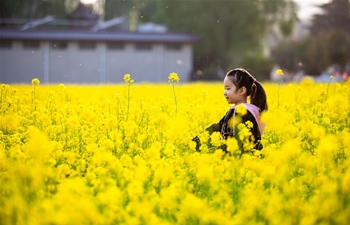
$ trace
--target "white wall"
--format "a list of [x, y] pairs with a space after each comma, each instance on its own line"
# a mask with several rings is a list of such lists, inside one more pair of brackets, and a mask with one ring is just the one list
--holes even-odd
[[12, 49], [0, 49], [0, 83], [30, 83], [33, 78], [37, 78], [43, 81], [44, 75], [44, 69], [43, 65], [44, 61], [44, 55], [42, 43], [39, 47], [39, 49], [23, 49], [23, 42], [12, 42]]
[[158, 44], [154, 43], [151, 50], [137, 50], [135, 43], [125, 43], [124, 50], [112, 50], [108, 49], [106, 43], [102, 42], [96, 43], [95, 49], [79, 49], [79, 42], [68, 42], [67, 49], [54, 49], [50, 47], [51, 42], [44, 41], [40, 43], [40, 49], [24, 50], [22, 41], [13, 41], [11, 49], [0, 49], [0, 83], [30, 83], [33, 78], [38, 77], [43, 83], [47, 81], [51, 83], [108, 83], [123, 82], [123, 76], [128, 73], [137, 82], [167, 82], [167, 78], [171, 72], [177, 72], [182, 82], [188, 81], [190, 73], [192, 69], [192, 46], [189, 44], [182, 44], [181, 50], [169, 50], [165, 48], [165, 44]]
[[95, 49], [79, 49], [77, 42], [69, 42], [67, 50], [54, 49], [50, 49], [49, 66], [49, 82], [58, 83], [96, 83], [100, 82], [100, 78], [99, 67], [100, 63], [99, 61], [99, 57], [97, 45]]

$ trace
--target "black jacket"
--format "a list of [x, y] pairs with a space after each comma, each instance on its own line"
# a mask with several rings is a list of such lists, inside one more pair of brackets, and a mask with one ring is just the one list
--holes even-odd
[[[256, 150], [261, 150], [263, 147], [261, 143], [261, 136], [258, 124], [255, 118], [249, 110], [248, 109], [245, 115], [241, 116], [236, 113], [234, 108], [230, 108], [227, 112], [225, 116], [217, 123], [215, 123], [205, 129], [208, 131], [210, 135], [214, 132], [218, 132], [222, 135], [223, 139], [227, 139], [229, 137], [235, 137], [238, 141], [240, 144], [240, 141], [238, 137], [238, 133], [239, 131], [236, 125], [233, 130], [232, 126], [228, 125], [229, 120], [232, 118], [234, 113], [236, 118], [241, 118], [241, 123], [244, 123], [248, 121], [252, 122], [253, 126], [253, 127], [249, 129], [254, 138], [254, 145]], [[201, 144], [201, 143], [198, 137], [196, 135], [196, 137], [192, 139], [192, 140], [196, 142], [196, 148], [198, 151]], [[219, 147], [225, 151], [226, 151], [226, 145]], [[241, 144], [239, 148], [243, 148]]]

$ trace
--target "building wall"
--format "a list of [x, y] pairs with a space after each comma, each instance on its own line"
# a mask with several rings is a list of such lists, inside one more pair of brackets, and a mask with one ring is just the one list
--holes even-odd
[[[0, 49], [0, 83], [30, 83], [33, 78], [38, 78], [44, 83], [110, 83], [123, 82], [123, 78], [125, 74], [129, 73], [136, 82], [167, 82], [167, 78], [171, 72], [177, 72], [182, 82], [188, 81], [190, 73], [192, 69], [192, 46], [188, 44], [175, 45], [182, 48], [168, 48], [168, 44], [153, 43], [150, 48], [146, 44], [124, 43], [121, 49], [119, 45], [110, 48], [109, 44], [103, 42], [85, 43], [87, 45], [81, 45], [81, 42], [68, 42], [64, 49], [53, 47], [53, 42], [41, 41], [39, 48], [35, 48], [23, 49], [23, 41], [13, 41], [11, 49], [3, 48]], [[173, 44], [169, 47], [174, 47]]]
[[106, 82], [122, 82], [124, 74], [130, 74], [132, 78], [139, 82], [167, 82], [168, 77], [171, 72], [176, 72], [182, 81], [189, 81], [189, 76], [192, 70], [192, 46], [188, 44], [181, 44], [181, 50], [177, 51], [169, 50], [165, 49], [166, 44], [152, 44], [152, 50], [137, 50], [135, 45], [130, 43], [125, 45], [124, 50], [112, 50], [106, 49]]
[[136, 50], [135, 44], [129, 43], [125, 45], [124, 50], [120, 51], [112, 50], [107, 49], [106, 60], [106, 72], [107, 82], [122, 82], [124, 74], [130, 74], [133, 79], [139, 82], [146, 81], [150, 81], [154, 82], [157, 81], [156, 67], [157, 67], [155, 59], [157, 54], [156, 50], [158, 46], [152, 45], [152, 49], [148, 50]]
[[192, 52], [192, 46], [190, 45], [182, 45], [181, 51], [169, 51], [165, 49], [163, 57], [164, 61], [163, 62], [164, 66], [163, 73], [163, 80], [167, 81], [167, 79], [168, 75], [172, 72], [174, 72], [178, 73], [179, 79], [180, 77], [181, 82], [186, 82], [190, 80], [190, 73], [191, 73], [193, 69], [192, 58], [193, 53]]
[[69, 42], [67, 48], [68, 49], [56, 49], [50, 48], [49, 68], [49, 82], [56, 83], [100, 83], [100, 71], [99, 73], [100, 66], [98, 50], [97, 46], [93, 49], [80, 49], [78, 42]]
[[43, 81], [44, 77], [44, 66], [43, 68], [44, 60], [44, 56], [43, 47], [41, 44], [38, 49], [34, 48], [23, 48], [23, 42], [13, 42], [11, 49], [4, 48], [0, 49], [0, 82], [5, 83], [30, 83], [33, 78], [37, 78]]

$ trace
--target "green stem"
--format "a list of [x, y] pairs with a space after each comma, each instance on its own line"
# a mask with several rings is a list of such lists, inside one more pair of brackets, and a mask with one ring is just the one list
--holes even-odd
[[329, 81], [330, 82], [328, 82], [326, 96], [326, 102], [328, 99], [328, 95], [330, 83], [332, 79], [331, 77]]
[[173, 87], [173, 91], [175, 106], [175, 117], [177, 114], [177, 100], [175, 90], [175, 84], [173, 81], [172, 85]]
[[0, 102], [2, 105], [3, 99], [3, 87], [1, 87], [1, 95]]
[[130, 106], [130, 83], [128, 83], [128, 91], [127, 102], [128, 100], [127, 105], [127, 119], [128, 121]]
[[33, 90], [32, 103], [34, 111], [36, 111], [36, 107], [35, 103], [36, 97], [36, 88], [37, 87], [33, 86]]
[[278, 107], [280, 104], [280, 92], [281, 80], [282, 80], [280, 77], [278, 84]]

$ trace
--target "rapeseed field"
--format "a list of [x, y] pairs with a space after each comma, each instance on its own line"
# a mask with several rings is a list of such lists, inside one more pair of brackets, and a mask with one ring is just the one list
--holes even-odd
[[350, 82], [317, 84], [306, 78], [299, 84], [263, 83], [268, 97], [269, 110], [261, 117], [267, 125], [262, 137], [263, 150], [245, 154], [237, 154], [237, 143], [231, 139], [227, 141], [228, 150], [236, 154], [225, 154], [217, 147], [202, 145], [200, 152], [196, 151], [192, 137], [199, 136], [204, 142], [210, 138], [217, 145], [223, 142], [215, 132], [211, 137], [204, 131], [206, 127], [222, 118], [230, 107], [223, 96], [222, 82], [182, 84], [172, 73], [167, 84], [138, 83], [129, 75], [125, 75], [125, 83], [116, 85], [42, 85], [37, 78], [27, 85], [15, 85], [1, 84], [0, 117], [0, 224], [58, 224], [62, 225], [93, 224], [266, 224], [350, 224]]

